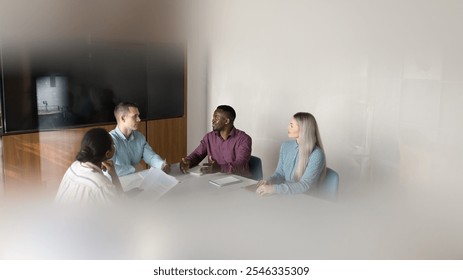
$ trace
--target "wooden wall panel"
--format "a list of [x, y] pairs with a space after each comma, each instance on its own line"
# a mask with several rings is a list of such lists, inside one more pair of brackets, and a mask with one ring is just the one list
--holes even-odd
[[[64, 173], [73, 161], [80, 147], [80, 143], [85, 132], [94, 127], [86, 127], [54, 131], [47, 131], [32, 133], [2, 136], [3, 148], [4, 182], [4, 190], [6, 196], [25, 192], [29, 193], [34, 192], [55, 194]], [[115, 127], [115, 123], [111, 125], [97, 126], [102, 127], [109, 131]], [[146, 133], [146, 126], [141, 124], [140, 129], [141, 133]]]
[[32, 133], [28, 134], [2, 136], [3, 147], [4, 169], [5, 195], [7, 195], [13, 191], [28, 190], [26, 191], [33, 190], [40, 184], [41, 177], [40, 176], [40, 149], [38, 133]]
[[[63, 175], [73, 161], [80, 147], [81, 140], [86, 131], [94, 127], [80, 128], [12, 135], [2, 136], [4, 175], [4, 188], [5, 196], [27, 193], [32, 194], [38, 193], [53, 196], [56, 192]], [[139, 125], [139, 129], [147, 138], [148, 142], [158, 154], [170, 163], [178, 162], [186, 153], [186, 117], [143, 122]], [[109, 131], [114, 128], [116, 124], [97, 126], [102, 127]]]
[[[48, 191], [54, 193], [57, 189], [65, 172], [75, 159], [75, 157], [79, 150], [81, 141], [85, 133], [90, 129], [95, 127], [85, 127], [87, 128], [70, 129], [57, 131], [41, 132], [39, 133], [40, 141], [40, 151], [41, 167], [40, 172], [42, 187]], [[111, 130], [116, 126], [115, 125], [94, 126], [97, 127], [101, 127], [109, 131]]]
[[155, 151], [158, 154], [162, 157], [167, 159], [168, 163], [174, 163], [179, 162], [182, 157], [186, 156], [187, 138], [187, 126], [186, 117], [168, 119], [147, 121], [147, 141]]

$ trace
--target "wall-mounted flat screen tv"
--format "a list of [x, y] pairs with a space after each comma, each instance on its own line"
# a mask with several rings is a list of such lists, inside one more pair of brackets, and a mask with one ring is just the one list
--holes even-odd
[[7, 134], [111, 123], [115, 122], [113, 111], [115, 105], [121, 101], [138, 103], [142, 119], [147, 120], [181, 117], [184, 113], [185, 73], [185, 48], [184, 44], [164, 43], [128, 43], [95, 41], [91, 43], [76, 41], [57, 41], [53, 42], [1, 43], [1, 105], [3, 133]]

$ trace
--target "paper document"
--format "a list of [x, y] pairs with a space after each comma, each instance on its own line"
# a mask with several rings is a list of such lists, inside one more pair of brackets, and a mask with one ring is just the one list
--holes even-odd
[[145, 192], [149, 192], [151, 196], [155, 195], [155, 198], [159, 198], [166, 193], [178, 183], [178, 180], [174, 177], [167, 174], [160, 169], [151, 167], [142, 182], [140, 186]]
[[124, 192], [130, 191], [132, 189], [140, 187], [141, 184], [144, 178], [148, 172], [150, 170], [144, 170], [142, 171], [123, 176], [119, 177]]
[[139, 188], [144, 190], [143, 195], [149, 195], [150, 197], [159, 198], [166, 193], [173, 187], [178, 183], [178, 180], [174, 177], [167, 174], [160, 169], [151, 167], [150, 169], [124, 176], [120, 177], [120, 180], [124, 191], [126, 192], [135, 188]]
[[209, 180], [209, 182], [217, 186], [221, 187], [232, 184], [237, 183], [242, 181], [238, 178], [233, 176], [228, 176], [222, 178]]

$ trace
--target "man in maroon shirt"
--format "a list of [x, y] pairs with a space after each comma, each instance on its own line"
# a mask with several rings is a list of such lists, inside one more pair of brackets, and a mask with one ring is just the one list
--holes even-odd
[[225, 105], [220, 105], [214, 112], [212, 120], [212, 126], [213, 130], [205, 135], [196, 149], [189, 155], [181, 160], [180, 167], [183, 172], [187, 172], [189, 168], [198, 165], [208, 155], [208, 161], [201, 169], [201, 173], [213, 173], [218, 172], [231, 173], [246, 176], [250, 175], [248, 163], [250, 159], [252, 147], [252, 138], [244, 132], [235, 128], [233, 123], [236, 117], [235, 111], [231, 106]]

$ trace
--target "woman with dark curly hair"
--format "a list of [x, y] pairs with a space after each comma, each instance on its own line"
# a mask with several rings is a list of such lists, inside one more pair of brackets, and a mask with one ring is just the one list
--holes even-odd
[[[66, 203], [107, 203], [114, 199], [118, 194], [123, 193], [121, 185], [112, 163], [111, 159], [114, 154], [114, 146], [112, 138], [106, 130], [102, 128], [95, 128], [87, 131], [82, 140], [80, 150], [76, 156], [76, 160], [67, 170], [61, 182], [56, 196], [55, 201]], [[111, 178], [110, 180], [102, 171], [107, 171]]]

